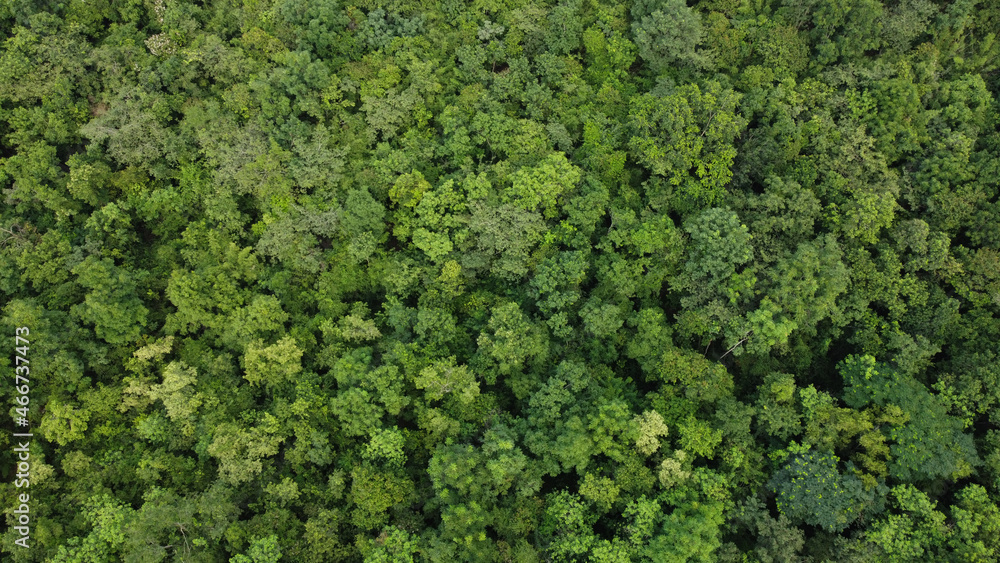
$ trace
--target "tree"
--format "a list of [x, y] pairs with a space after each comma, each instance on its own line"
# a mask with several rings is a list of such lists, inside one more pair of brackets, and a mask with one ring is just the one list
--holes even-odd
[[40, 429], [47, 440], [54, 441], [61, 445], [65, 445], [85, 437], [91, 415], [87, 410], [76, 408], [57, 399], [53, 399], [46, 404], [46, 413], [41, 422]]
[[595, 514], [586, 512], [585, 505], [578, 496], [563, 490], [550, 496], [547, 503], [546, 516], [539, 530], [548, 541], [548, 552], [553, 561], [570, 561], [577, 560], [586, 554], [597, 542], [597, 538], [592, 529]]
[[105, 559], [119, 554], [126, 541], [125, 527], [127, 522], [134, 517], [134, 510], [109, 495], [105, 495], [91, 497], [86, 500], [84, 515], [89, 524], [93, 525], [93, 530], [83, 538], [76, 537], [67, 542], [70, 547], [60, 546], [53, 560], [62, 563], [68, 563], [80, 561]]
[[407, 478], [394, 472], [380, 470], [366, 464], [356, 467], [351, 474], [351, 497], [353, 501], [352, 522], [361, 529], [377, 529], [385, 525], [389, 518], [388, 510], [407, 501], [413, 493], [413, 483]]
[[779, 511], [795, 522], [801, 522], [821, 527], [832, 532], [840, 532], [865, 513], [869, 505], [875, 502], [875, 491], [866, 491], [860, 479], [850, 473], [844, 474], [837, 467], [839, 460], [831, 454], [804, 450], [790, 456], [780, 470], [772, 477], [771, 486], [777, 497], [776, 501]]
[[[702, 36], [701, 15], [681, 0], [665, 0], [661, 2], [637, 2], [632, 10], [634, 20], [632, 26], [633, 32], [640, 56], [648, 63], [654, 72], [661, 73], [678, 63], [698, 67], [705, 63], [704, 55], [696, 52], [696, 46], [700, 43]], [[650, 5], [646, 10], [638, 11], [641, 5]], [[649, 13], [641, 13], [651, 9]]]
[[[751, 235], [732, 210], [711, 207], [692, 218], [685, 226], [685, 231], [692, 237], [688, 246], [689, 254], [683, 270], [674, 280], [673, 287], [688, 294], [680, 299], [684, 312], [679, 315], [680, 331], [693, 336], [714, 337], [729, 327], [740, 310], [733, 306], [743, 303], [756, 282], [753, 270], [740, 268], [752, 260]], [[730, 346], [736, 344], [740, 337], [734, 338], [727, 334]]]
[[138, 296], [135, 277], [136, 272], [128, 272], [116, 267], [113, 261], [107, 258], [100, 259], [90, 256], [71, 270], [73, 274], [78, 276], [78, 283], [89, 290], [82, 303], [73, 307], [73, 314], [85, 322], [94, 324], [96, 334], [110, 344], [123, 344], [137, 340], [145, 327], [148, 311]]
[[247, 482], [261, 474], [264, 468], [264, 459], [278, 454], [278, 446], [286, 439], [277, 426], [277, 421], [271, 414], [264, 414], [260, 419], [261, 424], [248, 428], [244, 428], [234, 422], [228, 422], [216, 428], [206, 450], [208, 454], [217, 459], [219, 476], [223, 482], [235, 485]]
[[580, 169], [570, 164], [563, 153], [553, 153], [535, 167], [518, 169], [513, 175], [511, 189], [503, 191], [502, 198], [503, 203], [511, 203], [520, 208], [530, 211], [540, 210], [545, 218], [554, 218], [558, 212], [558, 205], [574, 192], [577, 185], [583, 177]]
[[[548, 348], [544, 333], [536, 328], [526, 317], [517, 303], [507, 303], [494, 308], [485, 331], [478, 338], [479, 356], [491, 364], [495, 365], [496, 374], [507, 375], [525, 368], [528, 360], [540, 360], [545, 358]], [[487, 376], [487, 382], [491, 384], [495, 381], [496, 375]]]
[[161, 108], [162, 101], [137, 88], [124, 87], [114, 98], [105, 100], [108, 110], [94, 119], [80, 129], [81, 134], [90, 139], [92, 143], [106, 146], [107, 154], [120, 165], [141, 168], [158, 176], [162, 174], [163, 158], [167, 153], [167, 147], [170, 143], [170, 130], [162, 125], [162, 117], [157, 115], [158, 104]]
[[167, 333], [188, 334], [204, 328], [219, 331], [227, 320], [226, 315], [235, 311], [246, 302], [248, 296], [244, 284], [256, 279], [259, 269], [259, 262], [250, 248], [241, 248], [226, 235], [216, 230], [209, 230], [205, 223], [197, 223], [187, 227], [182, 238], [184, 243], [180, 253], [187, 266], [173, 269], [165, 291], [167, 297], [177, 310], [168, 314], [164, 328]]
[[474, 374], [470, 372], [466, 366], [455, 366], [455, 356], [443, 360], [435, 362], [422, 370], [419, 375], [414, 381], [414, 385], [419, 389], [424, 389], [426, 398], [431, 401], [441, 400], [447, 395], [455, 397], [455, 400], [464, 405], [470, 405], [480, 393], [479, 383], [475, 379]]
[[197, 370], [179, 362], [171, 362], [163, 370], [163, 382], [150, 388], [148, 394], [150, 399], [162, 401], [168, 416], [171, 420], [180, 426], [183, 435], [190, 436], [194, 433], [197, 417], [197, 411], [205, 401], [204, 395], [193, 390], [197, 380]]
[[412, 534], [395, 527], [390, 527], [382, 532], [372, 543], [372, 549], [366, 556], [365, 560], [372, 563], [412, 563], [415, 555], [419, 552], [419, 541]]
[[1000, 517], [1000, 510], [982, 486], [973, 484], [965, 487], [958, 493], [958, 505], [952, 507], [951, 515], [955, 523], [955, 531], [949, 541], [949, 545], [960, 558], [972, 561], [985, 561], [996, 557], [1000, 551], [1000, 541], [998, 541], [998, 517]]
[[693, 84], [677, 87], [660, 95], [644, 94], [632, 98], [629, 112], [629, 127], [631, 134], [628, 144], [631, 155], [652, 173], [665, 179], [682, 198], [684, 206], [711, 204], [719, 199], [732, 176], [731, 168], [736, 151], [732, 144], [748, 122], [735, 112], [740, 95], [711, 81], [703, 88]]
[[275, 386], [291, 381], [302, 369], [301, 364], [302, 350], [297, 347], [294, 338], [286, 336], [273, 345], [265, 347], [260, 340], [251, 343], [247, 348], [243, 360], [246, 379], [253, 385]]
[[643, 550], [643, 554], [655, 562], [692, 561], [706, 562], [713, 560], [714, 553], [721, 544], [721, 527], [724, 521], [724, 504], [717, 499], [706, 498], [690, 489], [683, 488], [675, 493], [675, 497], [680, 501], [672, 511], [665, 516], [656, 533], [650, 540], [648, 546]]
[[745, 350], [763, 354], [776, 347], [784, 347], [788, 344], [790, 335], [796, 331], [810, 336], [815, 334], [817, 323], [832, 317], [839, 322], [840, 310], [836, 301], [848, 288], [848, 271], [841, 260], [840, 248], [835, 239], [829, 235], [821, 239], [801, 243], [792, 256], [778, 261], [769, 271], [771, 279], [762, 281], [764, 297], [760, 301], [756, 310], [746, 314], [745, 320], [735, 333], [753, 335], [747, 339]]
[[662, 416], [655, 411], [646, 411], [642, 415], [638, 415], [633, 419], [633, 423], [637, 424], [639, 428], [638, 437], [635, 442], [638, 450], [645, 455], [650, 455], [657, 451], [661, 445], [658, 437], [668, 435], [668, 427], [664, 424]]
[[266, 537], [254, 539], [246, 555], [242, 554], [238, 554], [230, 559], [230, 563], [277, 563], [282, 555], [275, 535], [271, 535]]
[[845, 402], [856, 409], [871, 403], [884, 407], [890, 404], [898, 405], [908, 418], [906, 423], [892, 426], [883, 430], [887, 438], [892, 440], [890, 474], [901, 480], [944, 478], [956, 479], [969, 474], [980, 461], [970, 436], [963, 432], [963, 425], [960, 420], [948, 414], [937, 397], [933, 395], [918, 381], [902, 374], [869, 356], [849, 356], [838, 366], [845, 383]]
[[548, 29], [544, 37], [549, 50], [557, 54], [570, 54], [581, 46], [581, 38], [584, 28], [584, 23], [580, 13], [582, 6], [581, 0], [562, 0], [548, 15]]
[[943, 545], [947, 532], [944, 515], [936, 510], [936, 504], [914, 486], [906, 484], [894, 487], [891, 492], [892, 504], [903, 514], [890, 514], [873, 525], [866, 539], [876, 545], [885, 556], [903, 558], [920, 558], [937, 554]]
[[736, 506], [733, 524], [742, 533], [748, 533], [757, 539], [752, 554], [764, 563], [776, 563], [780, 561], [801, 561], [805, 540], [803, 531], [793, 525], [788, 517], [782, 514], [777, 518], [773, 518], [762, 501], [755, 497], [750, 497]]

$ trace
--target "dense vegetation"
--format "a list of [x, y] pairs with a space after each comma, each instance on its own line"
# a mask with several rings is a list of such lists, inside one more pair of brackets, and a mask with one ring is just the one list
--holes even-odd
[[15, 417], [13, 329], [31, 328], [32, 548], [14, 546], [14, 438], [3, 432], [4, 561], [465, 562], [589, 561], [593, 562], [996, 561], [1000, 556], [1000, 140], [997, 107], [1000, 4], [986, 0], [636, 0], [359, 0], [356, 5], [336, 0], [7, 0], [0, 5], [0, 294], [4, 381], [0, 398]]

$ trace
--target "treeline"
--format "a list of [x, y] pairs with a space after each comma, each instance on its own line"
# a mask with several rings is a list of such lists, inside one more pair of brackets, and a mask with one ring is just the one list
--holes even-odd
[[1000, 4], [984, 0], [637, 0], [358, 0], [220, 0], [8, 0], [0, 6], [0, 319], [5, 343], [0, 401], [15, 414], [14, 327], [31, 328], [31, 549], [15, 546], [14, 437], [0, 432], [5, 528], [3, 561], [464, 562], [773, 562], [996, 561], [1000, 556], [1000, 141], [997, 106]]

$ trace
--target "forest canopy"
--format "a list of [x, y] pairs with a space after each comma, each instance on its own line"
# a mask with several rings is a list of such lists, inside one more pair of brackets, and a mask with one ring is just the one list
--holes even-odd
[[[10, 0], [0, 3], [0, 290], [2, 399], [11, 420], [0, 435], [4, 528], [0, 559], [13, 562], [650, 562], [995, 561], [1000, 559], [1000, 73], [1000, 3], [983, 0], [442, 0], [64, 0]], [[30, 431], [30, 488], [17, 487], [19, 432]], [[18, 507], [30, 492], [30, 549], [17, 544]], [[30, 357], [30, 391], [15, 382]]]

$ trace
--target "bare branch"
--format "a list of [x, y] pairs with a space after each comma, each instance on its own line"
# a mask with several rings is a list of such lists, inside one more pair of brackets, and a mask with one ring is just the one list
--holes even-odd
[[753, 333], [752, 329], [738, 342], [734, 345], [728, 350], [719, 358], [720, 360], [726, 356], [730, 353], [736, 348], [748, 340]]

